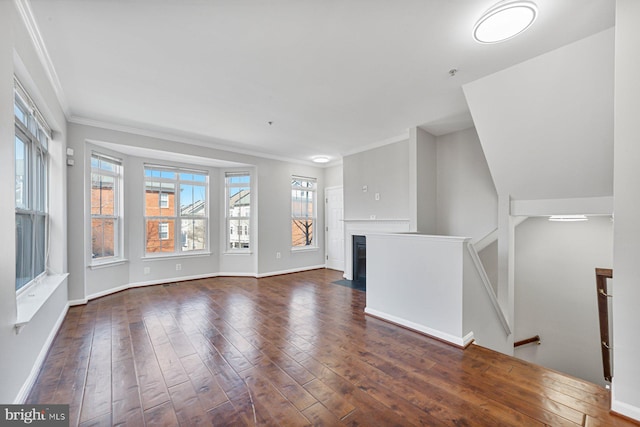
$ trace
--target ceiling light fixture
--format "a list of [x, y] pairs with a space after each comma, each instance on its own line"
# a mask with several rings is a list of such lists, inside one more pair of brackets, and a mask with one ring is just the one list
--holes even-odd
[[505, 0], [497, 3], [484, 13], [481, 18], [477, 21], [473, 29], [473, 36], [476, 41], [486, 44], [496, 43], [508, 40], [525, 31], [536, 19], [538, 11], [536, 4], [532, 1], [518, 0]]
[[326, 156], [317, 156], [312, 159], [312, 160], [314, 163], [325, 164], [323, 163], [328, 163], [330, 160], [330, 158]]
[[587, 220], [589, 219], [584, 215], [553, 215], [549, 217], [549, 221], [568, 222], [588, 221]]

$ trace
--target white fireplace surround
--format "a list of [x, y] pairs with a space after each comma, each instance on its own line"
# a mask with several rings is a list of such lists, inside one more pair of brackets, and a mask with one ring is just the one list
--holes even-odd
[[348, 280], [353, 280], [353, 235], [362, 235], [366, 236], [369, 233], [401, 233], [410, 231], [410, 219], [344, 219], [345, 246], [345, 255], [344, 278]]

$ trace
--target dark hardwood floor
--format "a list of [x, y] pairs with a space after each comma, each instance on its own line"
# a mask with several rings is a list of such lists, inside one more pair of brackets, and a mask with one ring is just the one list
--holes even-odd
[[464, 351], [364, 315], [365, 293], [330, 283], [341, 278], [341, 273], [327, 269], [261, 279], [241, 278], [217, 278], [126, 290], [70, 309], [27, 402], [70, 404], [71, 425], [92, 426], [127, 425], [134, 426], [211, 425], [232, 426], [347, 425], [375, 426], [444, 425], [467, 426], [625, 426], [633, 424], [608, 413], [609, 393], [601, 387], [473, 345]]

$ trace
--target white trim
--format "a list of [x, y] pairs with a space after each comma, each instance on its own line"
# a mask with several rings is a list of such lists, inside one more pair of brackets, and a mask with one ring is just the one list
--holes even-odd
[[276, 160], [317, 167], [318, 165], [308, 160], [295, 159], [247, 149], [241, 149], [234, 146], [232, 141], [227, 142], [216, 138], [202, 135], [189, 135], [181, 136], [168, 130], [154, 129], [141, 129], [136, 127], [114, 123], [110, 123], [78, 116], [73, 116], [68, 118], [69, 123], [128, 133], [143, 136], [192, 145], [223, 151], [231, 153], [242, 154], [257, 158]]
[[160, 260], [175, 259], [188, 258], [207, 257], [211, 256], [213, 253], [209, 251], [203, 252], [199, 251], [197, 252], [193, 251], [195, 252], [190, 254], [182, 253], [177, 254], [173, 253], [167, 253], [167, 255], [147, 255], [140, 258], [143, 262]]
[[320, 265], [270, 272], [260, 274], [245, 272], [222, 272], [188, 276], [177, 277], [140, 282], [136, 282], [127, 284], [92, 294], [83, 299], [72, 300], [68, 302], [70, 306], [81, 305], [86, 304], [88, 301], [132, 288], [161, 285], [168, 283], [220, 277], [246, 277], [261, 278], [320, 269], [327, 268], [324, 264]]
[[296, 268], [285, 270], [276, 271], [264, 273], [260, 273], [255, 276], [257, 278], [261, 278], [274, 276], [287, 274], [301, 272], [306, 271], [326, 268], [325, 264], [320, 265], [298, 268]]
[[481, 260], [473, 244], [474, 243], [467, 243], [467, 248], [470, 254], [475, 267], [479, 275], [496, 313], [507, 335], [511, 335], [511, 327], [501, 306], [500, 305], [496, 295], [487, 275]]
[[103, 268], [116, 266], [121, 265], [128, 263], [128, 259], [124, 259], [120, 258], [120, 259], [105, 261], [101, 262], [97, 262], [89, 265], [89, 268], [93, 270], [95, 269], [99, 269]]
[[53, 327], [41, 349], [41, 350], [37, 357], [27, 378], [20, 389], [14, 400], [13, 404], [24, 404], [29, 393], [35, 382], [49, 350], [67, 314], [70, 304], [67, 303], [61, 313]]
[[613, 196], [605, 196], [603, 197], [594, 197], [555, 199], [525, 200], [511, 200], [510, 205], [510, 214], [513, 216], [539, 216], [562, 215], [576, 214], [593, 215], [612, 215], [613, 211]]
[[69, 274], [65, 274], [45, 275], [35, 281], [34, 285], [30, 285], [26, 291], [22, 292], [16, 297], [17, 309], [17, 314], [14, 326], [17, 335], [19, 334], [23, 327], [28, 324], [49, 299], [66, 280]]
[[28, 32], [37, 55], [45, 71], [50, 83], [53, 88], [60, 106], [64, 112], [65, 116], [69, 117], [69, 107], [60, 81], [45, 44], [36, 20], [32, 11], [29, 0], [14, 0], [16, 8], [23, 21]]
[[615, 390], [615, 375], [612, 380], [611, 389], [611, 411], [640, 422], [640, 407], [634, 406], [630, 404], [623, 402], [617, 400]]
[[463, 348], [469, 345], [474, 340], [474, 336], [473, 332], [469, 332], [467, 335], [460, 337], [434, 329], [428, 327], [390, 314], [366, 307], [364, 311], [368, 314], [380, 319], [385, 320], [390, 322], [410, 329], [427, 335]]

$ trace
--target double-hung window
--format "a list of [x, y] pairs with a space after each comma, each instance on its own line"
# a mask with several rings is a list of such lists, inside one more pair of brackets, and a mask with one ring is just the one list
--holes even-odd
[[291, 211], [291, 243], [293, 248], [315, 247], [316, 245], [314, 233], [316, 224], [316, 201], [317, 183], [315, 178], [309, 178], [293, 176], [291, 180], [291, 200], [292, 204]]
[[15, 84], [14, 113], [15, 119], [15, 192], [16, 248], [16, 290], [20, 290], [39, 276], [46, 273], [47, 266], [48, 244], [48, 148], [52, 132], [29, 96], [16, 79]]
[[208, 189], [209, 181], [207, 172], [194, 170], [152, 165], [146, 165], [144, 169], [145, 177], [145, 191], [144, 195], [145, 211], [145, 253], [149, 255], [160, 254], [181, 254], [208, 250]]
[[250, 232], [251, 190], [251, 178], [249, 172], [226, 172], [225, 175], [226, 210], [227, 250], [231, 251], [242, 250], [248, 250], [250, 247]]
[[121, 258], [121, 247], [120, 243], [122, 222], [121, 195], [122, 183], [122, 164], [121, 160], [97, 153], [92, 153], [91, 160], [91, 220], [92, 260], [97, 263]]

